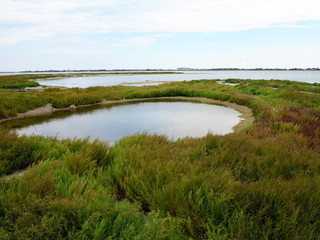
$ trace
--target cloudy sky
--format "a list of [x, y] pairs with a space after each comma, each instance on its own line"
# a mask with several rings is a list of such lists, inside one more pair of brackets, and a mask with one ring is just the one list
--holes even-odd
[[230, 67], [248, 68], [265, 67], [320, 67], [320, 0], [166, 0], [18, 0], [1, 0], [0, 17], [0, 71], [40, 70], [55, 69], [94, 69], [171, 68], [184, 67], [207, 68]]

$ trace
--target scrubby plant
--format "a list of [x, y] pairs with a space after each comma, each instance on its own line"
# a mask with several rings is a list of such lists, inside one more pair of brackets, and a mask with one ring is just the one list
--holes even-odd
[[0, 239], [191, 239], [318, 239], [320, 235], [320, 160], [320, 85], [285, 81], [245, 80], [231, 79], [225, 81], [240, 84], [235, 86], [223, 85], [211, 80], [205, 80], [165, 84], [157, 86], [133, 87], [118, 86], [60, 90], [50, 89], [40, 92], [16, 92], [0, 88], [0, 118], [7, 118], [49, 103], [57, 107], [97, 103], [108, 100], [170, 96], [202, 97], [232, 102], [250, 107], [255, 117], [255, 123], [242, 131], [222, 136], [208, 135], [202, 138], [185, 138], [174, 141], [158, 135], [140, 134], [124, 137], [112, 147], [98, 140], [82, 139], [60, 139], [35, 136], [18, 136], [8, 130], [0, 130], [0, 219]]

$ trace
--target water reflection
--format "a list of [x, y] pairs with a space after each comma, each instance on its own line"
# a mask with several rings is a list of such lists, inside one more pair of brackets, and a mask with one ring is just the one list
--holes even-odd
[[133, 104], [119, 104], [115, 106], [107, 107], [100, 107], [92, 109], [81, 109], [73, 113], [69, 112], [57, 112], [49, 117], [42, 117], [38, 118], [17, 120], [10, 123], [12, 128], [16, 128], [17, 133], [29, 135], [34, 134], [48, 136], [58, 136], [59, 139], [78, 137], [83, 138], [88, 136], [92, 139], [97, 138], [111, 142], [115, 142], [124, 136], [136, 133], [146, 131], [150, 133], [164, 134], [171, 138], [176, 139], [189, 136], [196, 137], [205, 136], [209, 131], [215, 134], [226, 134], [232, 132], [232, 128], [240, 122], [240, 113], [233, 109], [222, 106], [192, 102], [162, 101], [151, 102], [141, 102]]

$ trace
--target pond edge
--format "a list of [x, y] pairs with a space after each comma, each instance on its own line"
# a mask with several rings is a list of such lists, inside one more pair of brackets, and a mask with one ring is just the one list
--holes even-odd
[[119, 103], [141, 102], [151, 100], [190, 100], [205, 103], [217, 104], [223, 106], [232, 108], [236, 110], [241, 113], [240, 118], [242, 118], [238, 124], [233, 127], [233, 131], [237, 132], [254, 123], [254, 117], [251, 109], [245, 106], [229, 102], [206, 98], [196, 97], [189, 97], [177, 96], [175, 97], [166, 97], [144, 98], [127, 99], [115, 100], [105, 100], [99, 103], [74, 106], [76, 105], [71, 105], [65, 108], [54, 108], [50, 103], [44, 106], [28, 111], [24, 113], [19, 113], [18, 116], [5, 119], [0, 119], [0, 123], [11, 120], [32, 117], [47, 115], [59, 111], [74, 110], [79, 108], [83, 108], [100, 105], [109, 105]]

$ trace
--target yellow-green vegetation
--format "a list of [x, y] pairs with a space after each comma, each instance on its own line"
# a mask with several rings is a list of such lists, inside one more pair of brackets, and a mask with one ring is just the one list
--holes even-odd
[[96, 103], [107, 100], [171, 96], [204, 97], [232, 102], [250, 107], [255, 115], [255, 123], [242, 131], [224, 136], [208, 135], [200, 139], [188, 138], [170, 142], [165, 136], [142, 134], [125, 137], [111, 147], [102, 142], [76, 139], [58, 140], [54, 138], [17, 136], [5, 129], [1, 130], [0, 137], [0, 239], [254, 239], [319, 239], [320, 233], [320, 85], [285, 81], [259, 81], [230, 79], [226, 82], [240, 83], [236, 86], [221, 85], [215, 81], [205, 80], [140, 87], [113, 86], [82, 89], [50, 89], [39, 92], [16, 92], [0, 88], [0, 118], [7, 118], [49, 103], [58, 108], [66, 107], [72, 104], [77, 105]]

